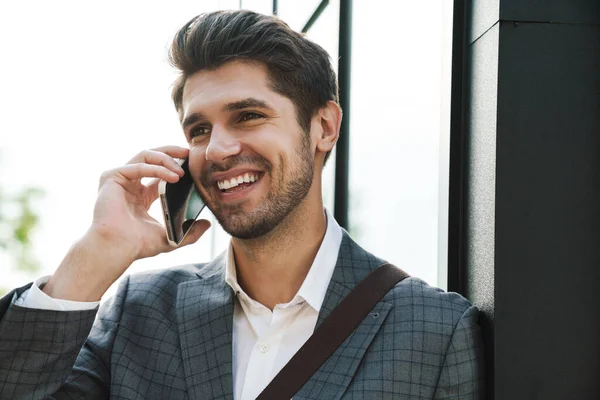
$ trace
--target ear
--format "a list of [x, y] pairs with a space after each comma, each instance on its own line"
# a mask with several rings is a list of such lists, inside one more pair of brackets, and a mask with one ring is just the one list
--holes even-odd
[[321, 108], [318, 114], [318, 120], [320, 127], [317, 131], [319, 136], [315, 138], [317, 150], [325, 154], [333, 149], [339, 137], [342, 115], [342, 111], [339, 105], [336, 102], [329, 100], [325, 107]]

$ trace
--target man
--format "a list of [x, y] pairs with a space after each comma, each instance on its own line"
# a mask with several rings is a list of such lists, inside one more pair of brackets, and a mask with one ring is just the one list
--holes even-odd
[[[346, 295], [382, 261], [357, 245], [322, 206], [321, 171], [338, 138], [342, 113], [337, 101], [337, 82], [326, 52], [276, 19], [246, 11], [209, 13], [193, 19], [178, 32], [171, 47], [171, 61], [182, 72], [174, 87], [173, 98], [190, 149], [168, 146], [139, 153], [127, 164], [102, 174], [92, 223], [86, 234], [74, 244], [54, 274], [10, 293], [0, 303], [0, 398], [163, 399], [254, 399]], [[476, 399], [482, 396], [482, 358], [476, 309], [459, 295], [444, 293], [412, 277], [396, 285], [301, 389], [293, 399]], [[173, 158], [189, 158], [190, 171], [204, 201], [232, 238], [228, 251], [206, 265], [190, 265], [128, 276], [123, 279], [116, 296], [97, 309], [99, 299], [135, 260], [169, 251], [163, 225], [148, 216], [147, 209], [156, 200], [158, 179], [176, 182], [184, 173]], [[209, 227], [208, 221], [198, 221], [182, 245], [194, 243]], [[147, 186], [141, 184], [141, 178], [157, 178]]]

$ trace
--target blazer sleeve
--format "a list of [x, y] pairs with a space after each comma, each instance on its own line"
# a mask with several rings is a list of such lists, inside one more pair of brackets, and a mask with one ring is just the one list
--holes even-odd
[[463, 314], [456, 326], [445, 356], [445, 361], [439, 379], [434, 399], [439, 400], [445, 399], [478, 400], [484, 398], [484, 370], [483, 347], [480, 329], [478, 323], [478, 309], [472, 305]]
[[128, 279], [126, 277], [121, 284], [117, 295], [101, 305], [98, 318], [94, 321], [98, 310], [68, 311], [41, 310], [21, 307], [14, 304], [13, 300], [31, 285], [15, 290], [0, 300], [0, 399], [108, 399], [110, 384], [110, 355], [126, 291]]

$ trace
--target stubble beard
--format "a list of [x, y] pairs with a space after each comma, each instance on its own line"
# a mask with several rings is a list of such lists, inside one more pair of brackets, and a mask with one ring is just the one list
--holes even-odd
[[[266, 159], [257, 160], [257, 164], [266, 167], [265, 175], [269, 175], [271, 187], [264, 200], [251, 212], [244, 212], [242, 203], [217, 207], [209, 207], [224, 230], [233, 237], [246, 240], [259, 238], [271, 232], [288, 217], [293, 210], [297, 208], [307, 195], [312, 184], [314, 169], [314, 159], [310, 151], [310, 140], [307, 134], [303, 132], [301, 142], [294, 156], [295, 160], [283, 157], [279, 158], [279, 167], [275, 172]], [[289, 171], [286, 180], [285, 171], [290, 168], [294, 169]]]

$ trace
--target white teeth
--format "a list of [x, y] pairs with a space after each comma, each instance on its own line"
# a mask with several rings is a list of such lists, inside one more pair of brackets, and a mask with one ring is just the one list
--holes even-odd
[[229, 180], [218, 181], [217, 183], [219, 190], [225, 190], [236, 187], [240, 184], [245, 183], [251, 183], [256, 182], [257, 178], [254, 174], [250, 173], [246, 173], [233, 178]]

